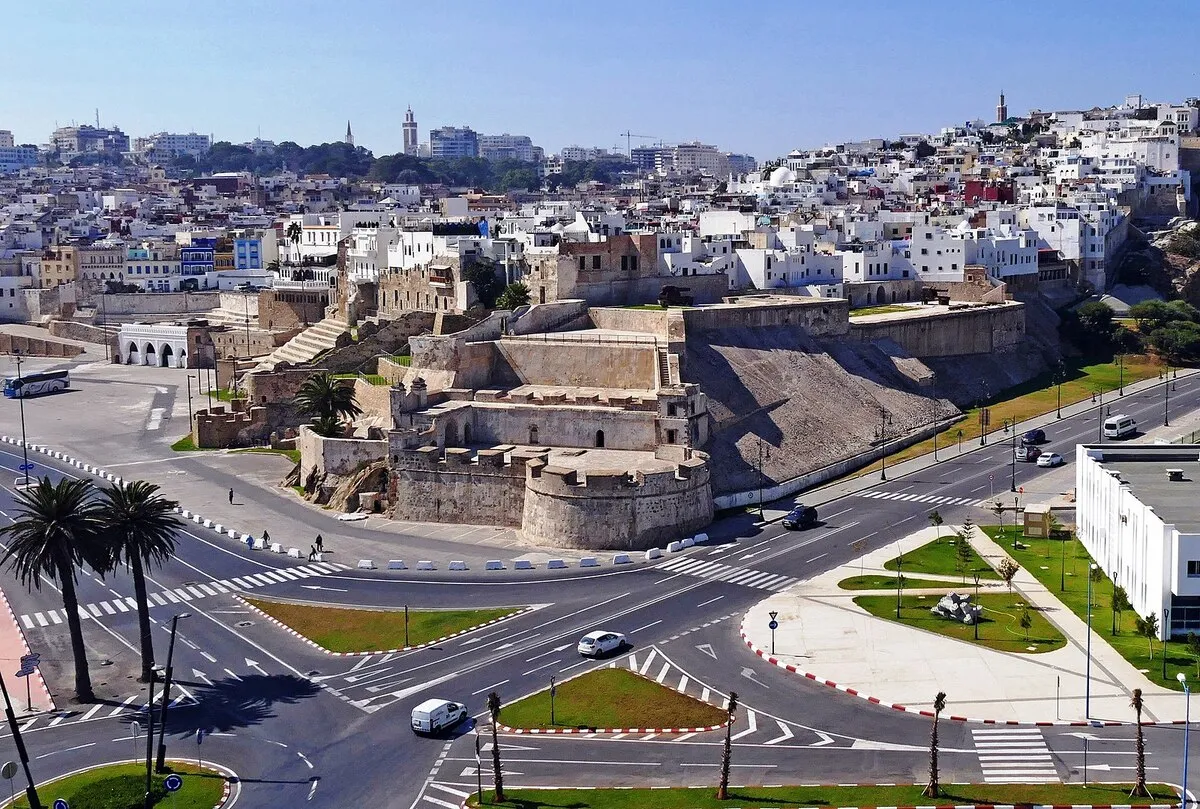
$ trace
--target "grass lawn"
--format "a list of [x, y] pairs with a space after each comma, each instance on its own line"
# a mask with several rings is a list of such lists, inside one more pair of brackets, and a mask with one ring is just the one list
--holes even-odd
[[470, 610], [408, 610], [407, 644], [404, 609], [360, 609], [316, 606], [257, 599], [245, 599], [251, 604], [329, 651], [340, 652], [369, 652], [421, 645], [484, 623], [514, 614], [517, 608], [501, 608]]
[[938, 542], [930, 542], [913, 550], [904, 552], [902, 556], [902, 567], [899, 558], [895, 558], [885, 563], [884, 568], [891, 571], [902, 570], [903, 573], [912, 575], [929, 574], [956, 576], [967, 582], [971, 582], [974, 573], [978, 573], [981, 579], [995, 580], [1001, 577], [976, 553], [963, 571], [958, 568], [955, 543], [956, 536], [943, 536]]
[[[868, 574], [851, 577], [843, 580], [838, 583], [839, 588], [846, 590], [878, 590], [895, 589], [898, 581], [897, 577], [880, 574]], [[904, 589], [917, 588], [948, 588], [947, 592], [957, 586], [952, 582], [948, 582], [915, 578], [904, 576]]]
[[260, 453], [263, 454], [276, 454], [287, 458], [293, 463], [299, 464], [300, 460], [300, 451], [296, 449], [275, 449], [267, 447], [255, 447], [251, 448], [235, 450], [235, 452]]
[[[954, 622], [931, 613], [929, 609], [937, 603], [938, 596], [901, 595], [900, 623], [1000, 651], [1020, 653], [1053, 651], [1066, 645], [1066, 639], [1037, 609], [1029, 608], [1032, 624], [1027, 635], [1018, 623], [1025, 600], [1015, 593], [999, 593], [981, 593], [978, 602], [983, 608], [983, 616], [978, 626], [978, 640], [975, 640], [975, 626]], [[854, 602], [876, 617], [896, 621], [896, 597], [889, 595], [866, 595], [855, 597]], [[956, 592], [973, 594], [973, 587], [958, 587]]]
[[399, 366], [411, 367], [412, 359], [411, 355], [393, 355], [388, 358]]
[[[818, 807], [958, 805], [1101, 804], [1149, 804], [1153, 799], [1129, 799], [1130, 784], [997, 784], [943, 785], [939, 798], [922, 797], [923, 786], [892, 786], [742, 787], [730, 788], [728, 800], [721, 801], [714, 798], [717, 763], [714, 759], [714, 785], [710, 787], [657, 789], [506, 790], [506, 802], [496, 804], [492, 790], [484, 790], [485, 805], [521, 809], [721, 809], [725, 807]], [[1171, 802], [1177, 795], [1170, 786], [1152, 783], [1149, 787], [1155, 803]], [[467, 806], [479, 806], [473, 793], [467, 801]]]
[[[142, 809], [145, 788], [145, 764], [117, 764], [98, 768], [47, 783], [38, 785], [38, 795], [44, 807], [50, 807], [56, 799], [64, 799], [72, 809]], [[220, 804], [224, 786], [224, 777], [212, 771], [202, 771], [195, 766], [180, 762], [168, 761], [169, 768], [182, 776], [183, 786], [170, 797], [162, 785], [166, 775], [154, 775], [153, 805], [171, 809], [209, 809]], [[25, 809], [29, 804], [19, 791], [19, 796], [13, 806]]]
[[[1092, 585], [1092, 625], [1097, 637], [1104, 640], [1155, 684], [1182, 691], [1175, 674], [1182, 672], [1194, 681], [1197, 671], [1197, 661], [1184, 640], [1167, 642], [1166, 659], [1166, 678], [1163, 677], [1162, 644], [1155, 640], [1152, 659], [1148, 640], [1135, 634], [1135, 616], [1131, 610], [1124, 611], [1118, 623], [1112, 609], [1113, 582], [1106, 575]], [[1011, 525], [1006, 525], [1002, 536], [998, 526], [983, 527], [1021, 567], [1027, 570], [1069, 609], [1085, 621], [1090, 558], [1078, 539], [1061, 540], [1020, 537], [1027, 549], [1017, 550], [1012, 548], [1014, 531]]]
[[726, 711], [675, 691], [623, 668], [602, 668], [557, 685], [555, 700], [555, 724], [550, 724], [550, 693], [548, 689], [502, 708], [500, 723], [516, 728], [585, 727], [610, 728], [703, 727], [721, 724], [726, 720]]
[[[1005, 419], [1016, 419], [1021, 430], [1020, 422], [1055, 411], [1058, 403], [1054, 374], [1049, 373], [1001, 392], [989, 406], [991, 427], [999, 430]], [[1061, 391], [1061, 399], [1063, 406], [1090, 399], [1094, 390], [1116, 391], [1122, 378], [1118, 362], [1067, 365]], [[938, 449], [955, 455], [959, 442], [967, 450], [970, 441], [978, 442], [980, 434], [979, 406], [965, 410], [965, 418], [938, 434], [936, 438]], [[1128, 384], [1156, 376], [1162, 367], [1149, 355], [1126, 355], [1124, 362], [1124, 384]], [[888, 456], [887, 463], [892, 464], [930, 453], [934, 450], [934, 438], [913, 445]], [[877, 462], [852, 474], [853, 478], [880, 470]]]
[[850, 318], [862, 316], [902, 312], [918, 311], [919, 307], [888, 304], [854, 309], [850, 311]]
[[181, 438], [172, 444], [171, 447], [173, 451], [181, 452], [192, 451], [200, 451], [198, 447], [196, 447], [190, 434]]

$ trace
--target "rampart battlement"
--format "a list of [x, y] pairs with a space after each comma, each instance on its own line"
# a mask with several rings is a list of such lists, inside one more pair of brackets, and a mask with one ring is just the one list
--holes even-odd
[[527, 463], [527, 483], [530, 489], [550, 496], [591, 497], [603, 497], [607, 493], [615, 493], [619, 496], [652, 496], [669, 494], [694, 488], [698, 485], [708, 485], [708, 466], [701, 452], [694, 457], [680, 462], [672, 468], [650, 471], [639, 469], [590, 469], [584, 470], [540, 462]]
[[470, 474], [486, 473], [510, 476], [516, 478], [526, 478], [527, 465], [534, 462], [543, 464], [549, 453], [549, 449], [521, 450], [509, 450], [505, 448], [482, 449], [474, 453], [470, 449], [452, 447], [442, 450], [435, 446], [426, 446], [413, 449], [391, 449], [391, 467], [396, 474], [411, 473], [428, 473], [435, 474], [456, 472]]

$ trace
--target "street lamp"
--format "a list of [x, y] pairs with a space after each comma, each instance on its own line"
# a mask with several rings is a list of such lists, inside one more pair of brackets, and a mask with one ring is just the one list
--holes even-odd
[[1188, 760], [1190, 717], [1190, 687], [1183, 672], [1179, 672], [1176, 679], [1182, 684], [1185, 694], [1185, 723], [1183, 757], [1182, 778], [1181, 806], [1185, 806], [1188, 802], [1187, 782], [1188, 774]]
[[165, 768], [165, 733], [169, 703], [169, 698], [172, 682], [172, 661], [178, 622], [182, 618], [192, 617], [190, 613], [184, 612], [172, 616], [171, 623], [170, 638], [164, 678], [164, 686], [161, 699], [160, 722], [160, 732], [157, 753], [156, 770], [161, 773]]
[[151, 674], [149, 682], [149, 698], [147, 706], [147, 722], [145, 759], [146, 777], [144, 800], [144, 809], [152, 809], [153, 805], [152, 788], [154, 749], [154, 710], [153, 699], [155, 691], [156, 678], [160, 668], [154, 665], [151, 669]]
[[764, 460], [770, 460], [770, 446], [765, 443], [762, 438], [758, 438], [758, 508], [760, 520], [764, 518], [763, 502], [765, 474], [764, 465]]
[[978, 572], [973, 573], [975, 588], [975, 604], [974, 602], [975, 611], [973, 623], [974, 627], [974, 639], [978, 641], [978, 626], [981, 614], [979, 603], [979, 594], [980, 576]]
[[1124, 393], [1123, 386], [1123, 354], [1118, 354], [1119, 376], [1119, 396], [1123, 397]]
[[1171, 384], [1170, 379], [1170, 366], [1168, 360], [1167, 371], [1167, 376], [1164, 380], [1164, 427], [1169, 426], [1169, 397]]
[[1017, 489], [1015, 481], [1016, 459], [1017, 433], [1017, 423], [1015, 418], [1006, 420], [1006, 425], [1011, 426], [1011, 476], [1010, 491], [1015, 493]]
[[1056, 417], [1060, 419], [1062, 418], [1061, 407], [1061, 385], [1064, 380], [1063, 363], [1059, 361], [1055, 377], [1056, 383], [1057, 409]]
[[1103, 442], [1104, 407], [1103, 404], [1103, 389], [1102, 387], [1098, 389], [1099, 397], [1099, 402], [1097, 410], [1098, 426], [1098, 438], [1099, 444]]
[[1094, 562], [1089, 565], [1087, 600], [1087, 632], [1086, 655], [1085, 694], [1085, 719], [1090, 719], [1090, 687], [1092, 619], [1092, 602], [1093, 576], [1098, 567]]
[[[23, 402], [24, 404], [24, 399], [23, 390], [19, 389], [17, 398], [19, 403], [20, 419], [22, 439], [22, 450], [23, 462], [21, 467], [24, 474], [24, 487], [30, 487], [29, 471], [30, 465], [28, 459], [28, 454]], [[19, 351], [14, 351], [17, 370], [18, 384], [23, 388], [21, 377], [21, 355]]]
[[897, 557], [897, 591], [896, 614], [897, 621], [900, 619], [903, 581], [902, 571], [903, 557], [902, 551]]
[[877, 436], [881, 443], [881, 466], [880, 481], [887, 482], [886, 469], [887, 427], [891, 420], [890, 416], [886, 410], [881, 409], [881, 421], [880, 426], [877, 431]]

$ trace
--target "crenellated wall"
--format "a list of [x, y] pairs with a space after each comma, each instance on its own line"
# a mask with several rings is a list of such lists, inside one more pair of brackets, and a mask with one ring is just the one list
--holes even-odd
[[439, 448], [400, 449], [394, 440], [390, 450], [389, 500], [393, 505], [392, 516], [396, 519], [416, 521], [518, 526], [525, 496], [526, 464], [535, 459], [542, 463], [549, 451], [512, 452], [507, 461], [503, 450], [481, 450], [473, 460], [468, 449], [446, 449], [444, 460]]

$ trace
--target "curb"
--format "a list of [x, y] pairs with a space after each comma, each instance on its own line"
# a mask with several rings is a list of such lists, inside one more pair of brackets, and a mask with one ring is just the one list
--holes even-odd
[[[24, 633], [10, 604], [6, 594], [0, 588], [0, 598], [9, 617], [18, 633], [26, 655], [30, 654], [31, 650]], [[38, 682], [50, 705], [49, 712], [53, 712], [57, 710], [57, 706], [52, 696], [49, 691], [39, 666], [34, 672], [32, 676], [36, 675]]]
[[[887, 702], [876, 697], [865, 694], [853, 688], [838, 683], [779, 660], [755, 645], [748, 637], [743, 622], [739, 629], [742, 641], [757, 656], [770, 664], [807, 679], [869, 702], [899, 711], [932, 718], [934, 715], [932, 711]], [[1131, 726], [1137, 723], [1131, 722], [1104, 720], [1076, 720], [1028, 721], [975, 718], [944, 714], [943, 719], [974, 724], [1049, 727], [1047, 726], [1102, 727]], [[1185, 720], [1171, 720], [1169, 721], [1142, 721], [1141, 726], [1185, 725]]]
[[[418, 650], [436, 645], [479, 629], [512, 619], [535, 610], [535, 607], [525, 607], [517, 609], [511, 614], [484, 622], [422, 644], [392, 649], [356, 652], [336, 652], [326, 649], [291, 627], [250, 603], [241, 595], [233, 594], [233, 598], [238, 601], [263, 618], [315, 649], [327, 655], [337, 657], [362, 657], [380, 654], [393, 654]], [[362, 607], [350, 607], [347, 609], [365, 609]], [[379, 610], [381, 611], [396, 612], [395, 610]]]

